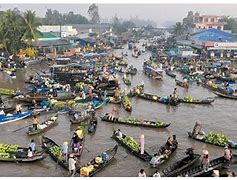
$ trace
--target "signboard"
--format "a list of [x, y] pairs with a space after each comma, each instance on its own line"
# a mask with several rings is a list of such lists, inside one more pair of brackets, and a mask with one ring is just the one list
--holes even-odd
[[227, 48], [233, 47], [237, 48], [237, 43], [235, 42], [215, 42], [214, 45], [214, 47], [218, 47]]

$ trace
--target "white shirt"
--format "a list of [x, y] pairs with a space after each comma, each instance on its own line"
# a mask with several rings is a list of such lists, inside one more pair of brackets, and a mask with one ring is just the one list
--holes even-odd
[[154, 174], [153, 177], [161, 177], [160, 173], [158, 172]]
[[145, 171], [143, 174], [139, 172], [138, 175], [138, 177], [146, 177]]
[[28, 151], [28, 158], [31, 158], [33, 156], [33, 152], [29, 150]]
[[76, 161], [72, 158], [69, 158], [69, 170], [74, 170], [75, 169], [75, 165]]

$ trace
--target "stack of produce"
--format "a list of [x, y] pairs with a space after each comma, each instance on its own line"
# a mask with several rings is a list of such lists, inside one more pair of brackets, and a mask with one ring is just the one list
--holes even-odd
[[18, 145], [14, 145], [0, 144], [0, 158], [4, 158], [6, 159], [11, 157], [10, 152], [12, 153], [17, 152], [19, 146]]
[[52, 146], [49, 150], [55, 157], [61, 160], [63, 160], [63, 154], [59, 146], [53, 145], [55, 146]]
[[221, 145], [219, 146], [224, 146], [228, 143], [228, 139], [225, 135], [221, 134], [216, 133], [218, 134], [216, 134], [211, 132], [207, 135], [206, 140], [207, 142], [212, 144]]
[[187, 96], [183, 98], [185, 99], [184, 100], [188, 102], [193, 102], [194, 100], [192, 96]]
[[126, 95], [127, 96], [123, 96], [122, 100], [123, 104], [125, 107], [126, 108], [131, 108], [132, 106], [132, 104], [128, 96]]
[[137, 119], [134, 117], [128, 117], [127, 120], [127, 122], [134, 124], [138, 123], [137, 122]]
[[16, 91], [12, 89], [0, 88], [0, 94], [5, 95], [15, 95], [16, 93]]
[[124, 144], [125, 144], [135, 151], [138, 152], [140, 151], [140, 146], [132, 137], [128, 136], [127, 136], [122, 140]]
[[155, 122], [155, 125], [158, 127], [164, 125], [164, 122], [162, 122], [158, 120]]

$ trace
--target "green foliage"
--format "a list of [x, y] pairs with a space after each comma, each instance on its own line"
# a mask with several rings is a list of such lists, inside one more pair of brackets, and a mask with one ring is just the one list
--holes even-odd
[[212, 144], [223, 146], [225, 146], [228, 142], [228, 140], [226, 136], [222, 134], [218, 134], [218, 133], [216, 134], [211, 132], [207, 135], [206, 140], [206, 141]]
[[237, 20], [233, 18], [228, 18], [228, 17], [223, 20], [224, 21], [227, 23], [224, 25], [224, 29], [227, 30], [231, 30], [233, 34], [234, 33], [237, 33]]
[[91, 23], [96, 24], [100, 23], [99, 9], [97, 5], [95, 4], [91, 4], [89, 7], [88, 11], [87, 11], [89, 15], [89, 18], [90, 16], [91, 20], [90, 19]]
[[61, 160], [63, 159], [63, 154], [59, 146], [53, 145], [55, 146], [52, 146], [49, 150], [54, 156]]
[[10, 158], [11, 154], [10, 153], [18, 152], [17, 151], [19, 146], [17, 145], [0, 144], [0, 158], [4, 158], [5, 159]]
[[126, 31], [131, 30], [135, 27], [136, 27], [135, 23], [131, 21], [125, 21], [121, 23], [117, 16], [116, 15], [113, 19], [112, 26], [114, 32], [119, 33], [128, 32]]
[[184, 34], [184, 28], [182, 24], [180, 23], [182, 22], [177, 22], [175, 26], [174, 27], [174, 33], [176, 36], [180, 36]]
[[123, 143], [130, 147], [131, 149], [137, 152], [141, 151], [140, 150], [140, 146], [132, 137], [128, 136], [126, 136], [123, 140], [122, 138]]
[[79, 14], [75, 14], [71, 11], [67, 14], [62, 14], [58, 11], [57, 10], [47, 9], [46, 13], [44, 18], [41, 19], [42, 23], [47, 25], [51, 25], [68, 24], [88, 24], [88, 19], [85, 17]]

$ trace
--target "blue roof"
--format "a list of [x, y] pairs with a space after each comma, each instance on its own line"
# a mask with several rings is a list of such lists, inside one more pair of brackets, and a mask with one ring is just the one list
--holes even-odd
[[199, 40], [199, 41], [203, 41], [204, 43], [204, 41], [219, 42], [236, 42], [237, 40], [236, 36], [233, 35], [229, 33], [216, 29], [208, 29], [197, 33], [195, 33], [191, 36], [193, 37]]

